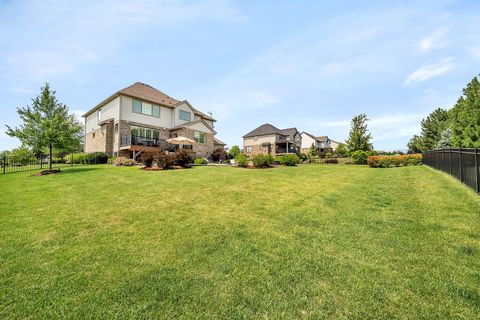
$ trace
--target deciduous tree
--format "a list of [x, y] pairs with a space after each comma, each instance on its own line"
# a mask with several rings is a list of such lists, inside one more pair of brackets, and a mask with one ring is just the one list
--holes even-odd
[[73, 151], [79, 148], [83, 129], [81, 124], [76, 120], [74, 115], [69, 113], [68, 107], [57, 100], [55, 96], [55, 91], [51, 90], [48, 83], [41, 89], [41, 93], [32, 100], [32, 106], [17, 108], [17, 112], [23, 122], [23, 124], [13, 129], [7, 125], [7, 129], [6, 133], [10, 136], [19, 138], [24, 145], [36, 150], [41, 150], [48, 149], [50, 157], [49, 162], [50, 171], [52, 168], [52, 153], [53, 149], [66, 150]]

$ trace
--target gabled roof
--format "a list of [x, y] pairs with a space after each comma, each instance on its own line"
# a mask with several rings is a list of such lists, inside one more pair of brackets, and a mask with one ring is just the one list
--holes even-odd
[[302, 134], [306, 134], [307, 135], [311, 138], [318, 142], [326, 142], [328, 139], [329, 141], [328, 136], [319, 136], [317, 137], [311, 134], [304, 131], [303, 133], [302, 131]]
[[217, 121], [209, 116], [201, 112], [192, 106], [187, 100], [181, 101], [175, 99], [169, 96], [157, 89], [149, 85], [139, 82], [133, 84], [116, 92], [107, 98], [90, 110], [83, 115], [84, 117], [90, 114], [118, 96], [123, 95], [131, 97], [136, 98], [149, 102], [171, 108], [174, 108], [178, 105], [184, 103], [188, 104], [190, 108], [194, 111], [194, 114], [208, 120], [213, 121]]
[[225, 145], [227, 144], [218, 139], [214, 137], [214, 144], [221, 145]]
[[202, 119], [197, 119], [199, 120], [196, 120], [179, 125], [172, 129], [170, 130], [176, 130], [180, 129], [187, 128], [190, 126], [200, 122], [203, 124], [210, 130], [215, 134], [216, 134], [216, 131], [206, 122]]
[[278, 135], [289, 136], [281, 130], [270, 124], [267, 123], [260, 126], [243, 136], [243, 138], [245, 138], [263, 135], [280, 134]]
[[298, 130], [295, 128], [289, 128], [285, 129], [281, 129], [281, 132], [285, 135], [291, 137], [293, 139], [296, 133], [298, 133]]
[[183, 103], [185, 103], [193, 110], [195, 115], [200, 116], [202, 118], [212, 121], [216, 121], [216, 120], [200, 111], [192, 106], [187, 100], [183, 100], [185, 101], [180, 101], [174, 106], [177, 106]]

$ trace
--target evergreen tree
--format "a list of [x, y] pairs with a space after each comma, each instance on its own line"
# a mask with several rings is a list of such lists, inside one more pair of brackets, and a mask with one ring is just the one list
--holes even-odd
[[452, 146], [452, 142], [451, 144], [452, 138], [452, 131], [450, 128], [446, 128], [441, 134], [440, 139], [437, 144], [436, 147], [437, 149], [448, 148]]
[[49, 162], [50, 171], [52, 168], [52, 153], [53, 149], [65, 150], [72, 151], [79, 148], [81, 140], [81, 135], [83, 131], [82, 125], [75, 119], [74, 115], [69, 114], [67, 106], [58, 102], [55, 96], [55, 91], [51, 90], [48, 83], [41, 89], [41, 93], [32, 100], [32, 107], [28, 106], [24, 108], [17, 108], [17, 112], [22, 120], [23, 124], [13, 129], [7, 125], [7, 135], [20, 139], [24, 145], [29, 147], [36, 151], [48, 149], [50, 157]]
[[308, 152], [309, 157], [314, 157], [318, 155], [318, 153], [317, 149], [314, 144], [315, 143], [312, 143], [309, 149], [309, 154]]
[[449, 120], [452, 130], [452, 145], [456, 147], [480, 147], [480, 84], [477, 78], [475, 76], [463, 91], [463, 95], [449, 112]]
[[448, 121], [448, 113], [445, 109], [437, 108], [424, 119], [423, 119], [421, 123], [422, 135], [422, 144], [424, 149], [427, 150], [435, 149], [441, 137], [442, 132], [447, 129]]
[[410, 154], [417, 153], [421, 153], [426, 150], [425, 149], [423, 145], [423, 142], [421, 137], [417, 135], [414, 135], [410, 140], [407, 145], [408, 147], [408, 153], [412, 153]]
[[351, 128], [348, 139], [347, 139], [346, 143], [350, 152], [360, 150], [367, 151], [372, 149], [372, 146], [370, 142], [371, 138], [371, 134], [368, 131], [367, 123], [365, 123], [369, 120], [365, 114], [360, 114], [353, 117], [351, 123]]

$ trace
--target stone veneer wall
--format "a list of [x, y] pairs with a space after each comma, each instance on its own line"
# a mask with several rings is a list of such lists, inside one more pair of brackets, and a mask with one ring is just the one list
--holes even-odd
[[[113, 151], [114, 135], [113, 131], [114, 129], [112, 121], [102, 125], [102, 126], [94, 131], [86, 133], [85, 138], [85, 152], [89, 153], [94, 152], [104, 152], [112, 156], [114, 149]], [[95, 133], [95, 138], [93, 137]]]
[[[262, 147], [261, 144], [255, 144], [257, 145], [253, 145], [245, 146], [244, 149], [245, 154], [249, 157], [252, 157], [258, 154], [268, 154], [268, 147]], [[270, 150], [271, 150], [270, 154], [273, 155], [274, 155], [276, 150], [275, 148], [275, 144], [271, 144]], [[250, 152], [246, 152], [246, 147], [251, 147], [252, 149], [252, 151]]]
[[[215, 149], [214, 146], [214, 135], [210, 133], [205, 133], [205, 143], [203, 144], [197, 144], [193, 146], [193, 150], [197, 156], [209, 158]], [[182, 130], [175, 130], [174, 132], [179, 136], [184, 136], [190, 139], [194, 140], [194, 130], [180, 129]]]

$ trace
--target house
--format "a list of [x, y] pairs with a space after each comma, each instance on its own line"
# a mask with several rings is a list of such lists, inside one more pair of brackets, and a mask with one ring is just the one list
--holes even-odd
[[301, 136], [296, 128], [279, 129], [272, 125], [267, 123], [260, 126], [243, 136], [244, 153], [248, 156], [252, 156], [258, 154], [266, 154], [277, 155], [291, 153], [297, 153], [300, 151], [301, 143]]
[[183, 136], [195, 140], [197, 144], [190, 146], [184, 145], [184, 149], [193, 149], [197, 156], [209, 157], [216, 147], [224, 147], [224, 143], [215, 138], [214, 124], [216, 120], [193, 107], [187, 100], [181, 101], [175, 99], [149, 85], [139, 82], [114, 93], [84, 114], [85, 122], [85, 152], [104, 152], [110, 155], [134, 158], [144, 151], [174, 150], [179, 147], [169, 144], [166, 140], [173, 137]]
[[340, 143], [341, 142], [338, 142], [334, 140], [330, 139], [330, 146], [333, 151], [337, 151], [336, 150], [338, 147]]
[[327, 137], [329, 136], [315, 136], [311, 134], [306, 132], [302, 132], [301, 135], [302, 138], [301, 153], [308, 154], [310, 149], [313, 143], [318, 152], [324, 152], [332, 148], [331, 145], [331, 140]]

